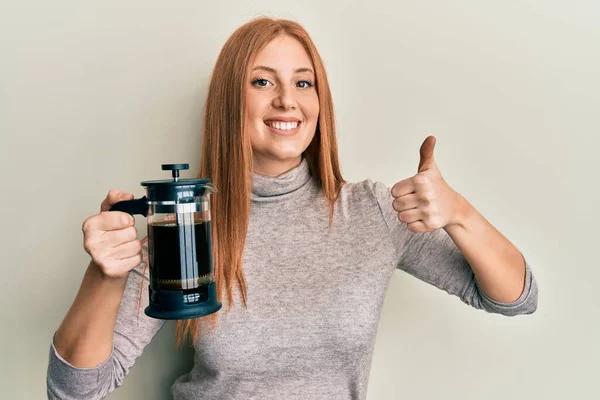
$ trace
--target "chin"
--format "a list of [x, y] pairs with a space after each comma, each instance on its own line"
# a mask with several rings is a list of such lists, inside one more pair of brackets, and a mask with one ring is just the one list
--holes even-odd
[[303, 155], [303, 151], [296, 149], [292, 150], [292, 149], [282, 151], [281, 149], [263, 149], [261, 150], [254, 150], [255, 163], [258, 163], [260, 169], [266, 169], [270, 170], [273, 166], [277, 170], [281, 169], [288, 170], [296, 166], [297, 166]]
[[262, 131], [258, 130], [259, 134], [255, 136], [252, 145], [255, 159], [270, 163], [290, 164], [296, 161], [302, 157], [304, 152], [309, 145], [314, 136], [302, 131], [288, 136], [274, 134], [268, 131]]
[[308, 145], [304, 146], [304, 143], [287, 143], [287, 145], [282, 146], [283, 143], [274, 143], [274, 144], [265, 146], [257, 152], [275, 160], [288, 160], [297, 158], [302, 156]]
[[302, 157], [303, 151], [287, 151], [283, 152], [275, 152], [271, 154], [271, 159], [283, 162], [287, 162], [295, 160]]

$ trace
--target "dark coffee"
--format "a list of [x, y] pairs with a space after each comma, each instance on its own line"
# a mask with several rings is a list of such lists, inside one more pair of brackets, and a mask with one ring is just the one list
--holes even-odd
[[213, 281], [212, 270], [212, 255], [210, 227], [210, 222], [197, 222], [193, 224], [178, 224], [172, 221], [153, 223], [148, 226], [148, 243], [149, 263], [152, 289], [156, 291], [161, 290], [182, 290], [187, 293], [193, 292], [197, 288]]

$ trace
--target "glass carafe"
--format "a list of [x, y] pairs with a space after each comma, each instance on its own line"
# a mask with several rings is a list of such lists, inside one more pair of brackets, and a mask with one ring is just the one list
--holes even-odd
[[146, 197], [117, 203], [110, 210], [147, 216], [149, 273], [150, 279], [149, 290], [150, 302], [144, 313], [150, 317], [162, 319], [183, 319], [201, 317], [218, 311], [221, 307], [221, 303], [217, 301], [216, 290], [213, 274], [212, 237], [211, 230], [210, 196], [217, 191], [210, 179], [179, 179], [179, 171], [190, 167], [186, 164], [164, 164], [162, 170], [172, 170], [172, 180], [145, 181], [140, 184], [146, 188]]

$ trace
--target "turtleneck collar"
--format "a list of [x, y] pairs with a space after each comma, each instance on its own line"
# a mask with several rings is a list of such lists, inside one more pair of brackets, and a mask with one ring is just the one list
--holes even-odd
[[307, 187], [311, 177], [309, 166], [305, 158], [303, 157], [301, 163], [296, 167], [278, 176], [274, 177], [267, 176], [254, 173], [252, 175], [253, 180], [252, 185], [252, 200], [258, 202], [273, 202], [290, 199], [302, 194]]

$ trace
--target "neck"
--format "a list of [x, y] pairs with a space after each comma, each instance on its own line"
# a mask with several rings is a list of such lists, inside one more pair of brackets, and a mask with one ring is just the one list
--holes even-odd
[[266, 203], [288, 201], [294, 199], [301, 195], [310, 188], [311, 175], [309, 167], [306, 159], [301, 159], [299, 165], [285, 172], [274, 177], [255, 173], [252, 175], [253, 179], [252, 186], [252, 201]]
[[253, 162], [253, 173], [269, 177], [276, 177], [285, 173], [299, 166], [302, 161], [302, 155], [294, 158], [282, 160], [277, 160], [277, 161], [270, 159], [269, 160], [261, 158], [255, 155]]

